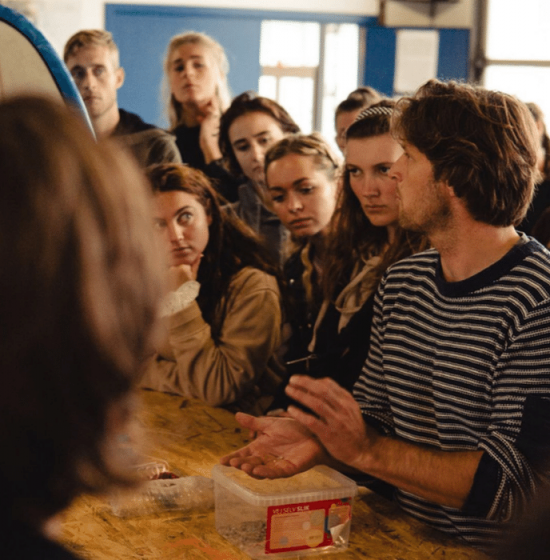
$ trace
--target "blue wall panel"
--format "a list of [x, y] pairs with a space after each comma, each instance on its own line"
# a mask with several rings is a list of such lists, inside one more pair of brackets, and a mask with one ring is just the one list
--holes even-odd
[[137, 113], [148, 122], [168, 126], [163, 116], [163, 106], [160, 91], [163, 73], [162, 68], [165, 49], [172, 36], [186, 30], [202, 31], [210, 35], [220, 42], [225, 49], [230, 64], [229, 83], [233, 96], [250, 89], [257, 90], [260, 71], [259, 55], [261, 22], [267, 19], [310, 21], [322, 23], [355, 23], [364, 27], [375, 24], [375, 18], [334, 14], [325, 14], [282, 12], [267, 10], [243, 10], [120, 4], [106, 4], [106, 29], [112, 32], [121, 52], [121, 64], [126, 70], [126, 80], [119, 93], [119, 103], [121, 107]]
[[[394, 82], [397, 28], [374, 27], [367, 30], [366, 58], [364, 84], [372, 86], [386, 95], [393, 96], [394, 92], [393, 86]], [[453, 79], [467, 81], [469, 65], [469, 49], [470, 31], [463, 29], [439, 29], [439, 45], [437, 77], [443, 80]]]
[[[259, 54], [261, 22], [267, 19], [314, 21], [321, 23], [355, 23], [366, 28], [366, 56], [363, 83], [371, 86], [389, 96], [393, 95], [397, 28], [378, 27], [375, 18], [325, 14], [283, 12], [256, 10], [242, 10], [120, 4], [106, 4], [106, 29], [112, 32], [121, 52], [121, 63], [126, 72], [126, 80], [119, 93], [119, 103], [121, 107], [140, 114], [147, 122], [168, 126], [163, 114], [164, 109], [160, 91], [163, 74], [162, 66], [166, 46], [172, 36], [186, 30], [202, 31], [212, 36], [222, 44], [226, 51], [230, 64], [229, 83], [234, 96], [248, 89], [257, 90], [260, 73]], [[462, 29], [439, 29], [440, 39], [437, 76], [442, 79], [468, 80], [470, 31]]]
[[468, 30], [462, 29], [441, 29], [440, 34], [439, 57], [437, 75], [439, 79], [446, 80], [453, 79], [467, 81], [469, 73], [469, 46], [470, 34]]
[[366, 47], [366, 56], [364, 80], [364, 84], [372, 87], [384, 94], [389, 96], [393, 96], [393, 87], [395, 68], [396, 38], [396, 30], [392, 28], [374, 27], [367, 30]]

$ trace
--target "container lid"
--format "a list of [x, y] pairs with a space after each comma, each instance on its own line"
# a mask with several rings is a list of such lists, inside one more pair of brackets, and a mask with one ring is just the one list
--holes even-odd
[[259, 480], [251, 477], [239, 469], [218, 464], [213, 467], [212, 474], [214, 481], [252, 505], [265, 507], [285, 504], [354, 497], [357, 492], [357, 486], [355, 482], [337, 471], [323, 465], [317, 466], [307, 471], [288, 478]]

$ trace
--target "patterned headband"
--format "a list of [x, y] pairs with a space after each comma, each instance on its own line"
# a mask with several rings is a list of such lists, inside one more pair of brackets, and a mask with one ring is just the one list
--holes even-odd
[[382, 115], [391, 116], [394, 108], [388, 107], [383, 107], [377, 106], [375, 107], [370, 107], [365, 109], [357, 115], [357, 116], [353, 122], [357, 122], [364, 119], [369, 117], [378, 116]]

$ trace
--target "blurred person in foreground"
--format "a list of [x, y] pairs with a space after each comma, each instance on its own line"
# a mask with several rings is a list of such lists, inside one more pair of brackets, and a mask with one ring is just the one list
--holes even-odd
[[256, 477], [287, 477], [322, 462], [348, 472], [364, 473], [395, 486], [394, 497], [403, 510], [437, 528], [487, 550], [500, 540], [503, 524], [513, 522], [548, 478], [547, 462], [550, 457], [550, 254], [539, 242], [515, 231], [530, 204], [537, 175], [537, 140], [535, 126], [526, 106], [512, 96], [471, 86], [430, 80], [412, 97], [402, 99], [395, 106], [391, 130], [405, 151], [389, 170], [397, 182], [400, 227], [425, 233], [433, 247], [393, 264], [383, 276], [375, 298], [371, 344], [367, 361], [351, 395], [331, 379], [292, 376], [286, 394], [315, 413], [311, 415], [292, 405], [286, 410], [290, 418], [255, 418], [238, 414], [240, 423], [260, 435], [246, 447], [221, 460]]
[[46, 99], [25, 96], [0, 103], [0, 167], [2, 178], [0, 217], [2, 270], [0, 291], [2, 378], [0, 402], [1, 489], [0, 558], [64, 560], [76, 557], [55, 542], [56, 516], [83, 492], [103, 492], [113, 487], [134, 485], [129, 455], [119, 444], [126, 434], [134, 410], [133, 385], [143, 351], [148, 347], [161, 295], [161, 271], [150, 230], [149, 204], [143, 180], [134, 163], [110, 145], [96, 145], [90, 130], [64, 106]]

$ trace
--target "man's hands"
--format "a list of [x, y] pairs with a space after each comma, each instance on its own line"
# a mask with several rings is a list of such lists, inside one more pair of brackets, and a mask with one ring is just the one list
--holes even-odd
[[247, 446], [221, 459], [221, 463], [239, 468], [255, 478], [275, 478], [291, 476], [322, 463], [333, 463], [331, 457], [342, 463], [352, 466], [364, 466], [364, 458], [369, 445], [374, 443], [377, 433], [365, 425], [359, 408], [352, 395], [329, 378], [318, 380], [305, 376], [293, 376], [286, 390], [287, 394], [313, 411], [316, 416], [307, 413], [294, 406], [289, 407], [286, 417], [268, 417], [256, 418], [239, 412], [235, 418], [244, 427], [257, 434], [257, 438]]
[[379, 435], [374, 429], [365, 424], [359, 407], [352, 395], [330, 378], [316, 379], [301, 375], [291, 376], [286, 392], [289, 396], [310, 409], [315, 415], [309, 414], [294, 406], [288, 408], [288, 415], [293, 418], [315, 435], [326, 450], [333, 458], [349, 466], [363, 470], [368, 461], [366, 459], [368, 452], [376, 442]]
[[220, 463], [239, 468], [254, 478], [279, 478], [288, 477], [305, 471], [316, 465], [324, 462], [327, 457], [326, 453], [322, 446], [309, 430], [290, 418], [272, 417], [264, 417], [258, 418], [242, 413], [237, 413], [236, 419], [243, 427], [257, 433], [257, 438], [245, 447], [222, 458]]

